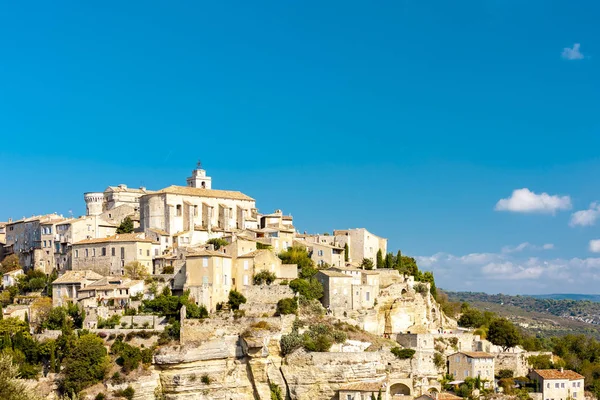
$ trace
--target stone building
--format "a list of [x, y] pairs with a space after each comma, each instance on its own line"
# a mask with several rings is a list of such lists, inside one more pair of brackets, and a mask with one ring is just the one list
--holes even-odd
[[339, 230], [334, 230], [335, 244], [343, 248], [346, 243], [349, 248], [349, 261], [355, 263], [359, 263], [365, 258], [370, 258], [375, 264], [377, 253], [380, 249], [384, 257], [387, 252], [387, 239], [375, 235], [371, 233], [364, 228], [355, 228], [357, 229]]
[[78, 291], [86, 286], [103, 278], [104, 277], [90, 270], [82, 270], [80, 271], [69, 271], [52, 282], [52, 289], [53, 307], [63, 306], [68, 302], [73, 302], [77, 301], [78, 295]]
[[131, 262], [137, 261], [147, 268], [147, 272], [151, 274], [153, 270], [153, 247], [159, 245], [142, 234], [130, 233], [132, 234], [118, 234], [107, 238], [87, 239], [73, 244], [72, 249], [72, 269], [76, 271], [79, 270], [92, 270], [102, 275], [124, 275], [124, 266]]
[[190, 246], [204, 243], [211, 238], [223, 236], [225, 232], [229, 232], [246, 228], [245, 222], [247, 218], [256, 213], [255, 200], [244, 194], [236, 191], [218, 190], [210, 189], [210, 179], [205, 174], [205, 170], [196, 170], [187, 187], [173, 186], [140, 197], [140, 219], [141, 229], [146, 232], [153, 229], [168, 233], [174, 241], [174, 246]]
[[234, 262], [234, 285], [238, 290], [242, 290], [247, 286], [253, 285], [253, 276], [264, 270], [272, 273], [276, 276], [277, 281], [286, 280], [292, 280], [298, 277], [297, 265], [293, 264], [283, 264], [280, 258], [271, 250], [265, 249], [261, 249], [235, 257]]
[[560, 370], [552, 369], [540, 369], [532, 370], [529, 374], [529, 378], [537, 383], [538, 391], [542, 393], [542, 400], [556, 400], [585, 399], [584, 391], [585, 385], [584, 376], [570, 370], [565, 370], [561, 368]]
[[132, 297], [139, 295], [144, 293], [144, 280], [132, 280], [128, 278], [113, 276], [108, 276], [91, 283], [86, 286], [79, 289], [77, 295], [77, 301], [85, 307], [89, 307], [94, 308], [98, 306], [123, 308], [129, 305]]
[[338, 400], [370, 400], [373, 398], [377, 398], [381, 393], [381, 400], [387, 400], [391, 398], [388, 393], [387, 382], [381, 381], [365, 381], [359, 382], [348, 383], [341, 385], [338, 394]]
[[344, 273], [330, 269], [326, 270], [321, 270], [317, 273], [316, 278], [322, 285], [324, 290], [324, 295], [322, 299], [323, 306], [328, 309], [352, 309], [352, 283], [353, 277]]
[[484, 352], [458, 352], [448, 356], [448, 370], [449, 374], [453, 375], [455, 380], [465, 380], [465, 378], [474, 378], [478, 376], [482, 379], [486, 381], [485, 387], [494, 387], [495, 370], [494, 365], [494, 355]]
[[317, 278], [324, 288], [325, 294], [322, 300], [324, 307], [334, 309], [357, 310], [373, 308], [376, 299], [379, 293], [379, 275], [377, 271], [371, 271], [342, 267], [334, 267], [327, 270], [322, 270], [317, 273]]
[[3, 273], [2, 285], [5, 289], [12, 286], [16, 285], [18, 280], [17, 280], [19, 276], [24, 274], [23, 270], [22, 269], [18, 269], [16, 270], [10, 271], [4, 274]]
[[327, 243], [313, 242], [309, 242], [301, 240], [294, 241], [294, 245], [305, 247], [309, 255], [315, 264], [320, 267], [328, 266], [335, 267], [345, 267], [345, 260], [344, 247], [335, 246]]
[[16, 254], [19, 256], [19, 261], [25, 270], [34, 269], [50, 274], [56, 267], [55, 263], [56, 233], [56, 225], [68, 219], [56, 214], [49, 214], [47, 215], [37, 216], [26, 218], [16, 221], [12, 221], [6, 224], [6, 243], [4, 246], [4, 251], [5, 255]]
[[210, 250], [202, 250], [195, 253], [188, 253], [185, 265], [185, 283], [183, 289], [190, 291], [190, 298], [193, 298], [198, 305], [203, 304], [209, 312], [215, 311], [217, 303], [224, 303], [228, 301], [229, 292], [233, 286], [232, 275], [233, 270], [232, 265], [232, 257], [222, 252]]

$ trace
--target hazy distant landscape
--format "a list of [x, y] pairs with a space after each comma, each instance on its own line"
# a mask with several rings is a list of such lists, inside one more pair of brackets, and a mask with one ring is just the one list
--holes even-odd
[[554, 294], [529, 296], [525, 295], [518, 295], [514, 296], [501, 294], [489, 294], [477, 292], [447, 292], [451, 301], [467, 302], [480, 310], [496, 312], [518, 324], [530, 333], [543, 336], [560, 335], [571, 333], [584, 333], [600, 338], [600, 295], [564, 294]]

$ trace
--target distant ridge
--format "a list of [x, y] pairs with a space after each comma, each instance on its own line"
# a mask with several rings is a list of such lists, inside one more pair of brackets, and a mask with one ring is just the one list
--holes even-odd
[[539, 299], [569, 300], [586, 301], [584, 300], [595, 302], [600, 302], [600, 295], [590, 294], [544, 294], [542, 295], [527, 295], [527, 296]]

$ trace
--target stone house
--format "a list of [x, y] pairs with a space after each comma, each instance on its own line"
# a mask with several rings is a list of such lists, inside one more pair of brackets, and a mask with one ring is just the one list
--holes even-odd
[[3, 278], [2, 282], [3, 288], [7, 288], [16, 285], [18, 281], [18, 276], [23, 275], [24, 275], [24, 273], [22, 269], [17, 269], [17, 270], [7, 272], [7, 273], [3, 274]]
[[292, 280], [298, 278], [298, 270], [296, 264], [282, 264], [281, 260], [272, 250], [264, 249], [260, 249], [234, 258], [234, 285], [236, 289], [241, 290], [247, 286], [253, 285], [253, 276], [263, 270], [265, 270], [275, 274], [277, 281], [286, 280]]
[[209, 312], [215, 311], [217, 303], [224, 303], [228, 301], [229, 292], [233, 286], [233, 279], [232, 257], [222, 252], [210, 250], [200, 250], [202, 251], [187, 254], [185, 266], [185, 282], [183, 290], [189, 290], [191, 299], [192, 297], [198, 305], [203, 304]]
[[448, 357], [448, 370], [449, 374], [453, 375], [455, 380], [463, 380], [466, 378], [474, 378], [478, 376], [482, 379], [486, 381], [485, 387], [493, 387], [494, 385], [495, 372], [494, 363], [494, 355], [484, 352], [456, 352], [449, 356]]
[[375, 264], [377, 253], [380, 249], [384, 257], [387, 252], [387, 239], [375, 235], [363, 228], [355, 228], [357, 229], [339, 230], [334, 230], [335, 244], [343, 248], [346, 243], [349, 248], [349, 261], [355, 263], [359, 263], [365, 258], [370, 258]]
[[260, 228], [283, 228], [294, 229], [293, 224], [293, 219], [291, 215], [283, 215], [282, 210], [278, 210], [271, 214], [259, 215], [260, 223]]
[[552, 369], [540, 369], [532, 370], [529, 374], [529, 378], [537, 383], [538, 391], [542, 393], [542, 400], [556, 400], [579, 399], [584, 399], [584, 389], [585, 387], [584, 376], [570, 370], [565, 370], [561, 368], [560, 370]]
[[31, 316], [31, 309], [29, 305], [15, 304], [10, 304], [2, 310], [3, 319], [10, 318], [16, 318], [22, 321], [26, 321], [26, 318]]
[[133, 280], [122, 277], [108, 276], [98, 280], [78, 290], [77, 297], [77, 301], [85, 307], [89, 307], [94, 308], [98, 306], [121, 308], [129, 305], [132, 297], [139, 295], [144, 293], [144, 281], [140, 280]]
[[[6, 243], [6, 223], [4, 222], [0, 222], [0, 247]], [[1, 251], [3, 250], [0, 250], [0, 260], [2, 259], [2, 255]]]
[[324, 295], [322, 299], [322, 303], [325, 308], [334, 310], [339, 309], [347, 310], [352, 309], [353, 302], [352, 297], [352, 283], [353, 277], [349, 275], [331, 269], [318, 271], [316, 278], [322, 285], [324, 290]]
[[357, 382], [342, 384], [338, 392], [338, 400], [370, 400], [374, 397], [377, 398], [380, 393], [383, 400], [387, 400], [390, 399], [388, 392], [386, 383], [382, 381], [375, 381], [371, 382]]
[[69, 271], [52, 282], [52, 289], [53, 307], [62, 306], [68, 302], [75, 302], [78, 298], [78, 291], [86, 286], [103, 278], [104, 277], [90, 270], [81, 270], [79, 271]]
[[117, 234], [108, 238], [88, 239], [73, 244], [72, 249], [73, 255], [72, 270], [92, 270], [103, 275], [124, 275], [124, 266], [131, 262], [137, 261], [146, 267], [148, 273], [151, 274], [153, 269], [153, 247], [155, 244], [152, 239], [145, 238], [143, 234], [130, 233], [132, 234]]
[[67, 220], [63, 217], [56, 214], [47, 214], [49, 215], [36, 216], [12, 222], [6, 223], [6, 243], [4, 246], [4, 255], [17, 254], [19, 257], [19, 261], [25, 270], [32, 269], [39, 270], [49, 275], [56, 267], [54, 254], [55, 252], [55, 239], [56, 225]]
[[287, 227], [283, 226], [281, 227], [267, 227], [256, 230], [253, 231], [257, 239], [263, 239], [261, 242], [265, 243], [271, 246], [276, 253], [278, 253], [286, 250], [293, 245], [294, 241], [295, 232], [293, 227]]
[[344, 248], [342, 247], [331, 245], [326, 243], [310, 242], [296, 240], [293, 245], [299, 245], [306, 248], [309, 255], [315, 264], [320, 267], [328, 265], [332, 267], [345, 267], [345, 259]]
[[188, 180], [188, 187], [171, 186], [153, 193], [146, 194], [140, 198], [140, 219], [141, 229], [145, 231], [156, 229], [166, 232], [171, 236], [180, 236], [184, 240], [178, 244], [188, 246], [204, 243], [210, 238], [222, 236], [224, 232], [228, 232], [245, 228], [245, 219], [256, 212], [254, 199], [242, 193], [235, 191], [217, 190], [211, 189], [211, 178], [207, 177], [204, 170], [197, 169]]

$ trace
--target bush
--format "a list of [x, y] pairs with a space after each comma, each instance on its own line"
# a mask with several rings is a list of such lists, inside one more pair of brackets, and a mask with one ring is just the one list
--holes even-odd
[[127, 399], [128, 400], [132, 400], [135, 394], [135, 390], [130, 386], [129, 385], [126, 389], [118, 390], [114, 392], [115, 396], [119, 397], [123, 397]]
[[446, 360], [442, 353], [436, 352], [433, 357], [434, 364], [438, 369], [444, 367], [446, 364]]
[[111, 379], [116, 385], [124, 383], [125, 380], [118, 371], [116, 372], [115, 372], [111, 378]]
[[114, 329], [114, 327], [120, 323], [120, 316], [118, 315], [114, 315], [109, 318], [105, 320], [99, 316], [97, 325], [98, 329]]
[[415, 353], [415, 350], [411, 349], [403, 349], [399, 347], [394, 347], [391, 349], [391, 353], [395, 355], [397, 358], [402, 359], [409, 359], [413, 357]]
[[280, 299], [277, 304], [277, 313], [281, 315], [296, 314], [298, 310], [298, 304], [296, 299], [294, 298], [283, 298], [285, 299]]
[[284, 279], [280, 281], [279, 284], [282, 285], [289, 285], [289, 281], [286, 279]]
[[212, 381], [212, 380], [207, 374], [203, 374], [201, 378], [201, 382], [206, 385], [210, 385]]
[[78, 393], [82, 390], [94, 384], [103, 380], [110, 366], [110, 360], [105, 349], [103, 340], [93, 334], [83, 334], [78, 338], [73, 338], [73, 345], [64, 363], [64, 377], [60, 383], [60, 388], [62, 392], [67, 394]]
[[317, 335], [313, 339], [310, 335], [304, 334], [304, 347], [307, 351], [320, 352], [328, 352], [331, 347], [333, 343], [331, 336], [324, 334]]
[[95, 397], [94, 399], [97, 400], [105, 400], [106, 398], [106, 396], [102, 393], [98, 393]]
[[254, 275], [253, 280], [254, 285], [261, 285], [266, 283], [267, 285], [271, 285], [276, 279], [276, 275], [272, 272], [265, 270], [261, 270], [260, 272]]
[[513, 378], [514, 374], [514, 371], [507, 369], [502, 369], [498, 371], [496, 375], [496, 378], [500, 379], [509, 378]]
[[282, 355], [284, 356], [290, 354], [295, 350], [303, 346], [303, 340], [302, 335], [301, 337], [295, 329], [290, 334], [282, 335], [280, 343]]
[[269, 382], [270, 394], [270, 399], [273, 400], [283, 400], [284, 398], [282, 394], [281, 388], [273, 382]]
[[342, 331], [337, 330], [332, 332], [332, 337], [335, 343], [344, 343], [347, 339], [347, 335], [346, 333]]
[[267, 330], [271, 329], [271, 325], [266, 321], [261, 320], [251, 325], [250, 327], [256, 329], [263, 330]]
[[292, 290], [302, 296], [308, 300], [316, 299], [318, 300], [322, 298], [324, 293], [323, 287], [320, 282], [315, 279], [316, 278], [306, 279], [299, 278], [291, 281], [289, 285]]
[[426, 295], [429, 292], [426, 284], [420, 283], [413, 286], [416, 292], [422, 295]]
[[174, 272], [174, 267], [172, 265], [168, 265], [164, 267], [163, 268], [162, 273], [165, 274], [173, 274]]
[[229, 298], [228, 303], [231, 309], [234, 310], [239, 310], [239, 306], [242, 304], [246, 303], [246, 299], [241, 293], [234, 289], [232, 289], [229, 293]]

